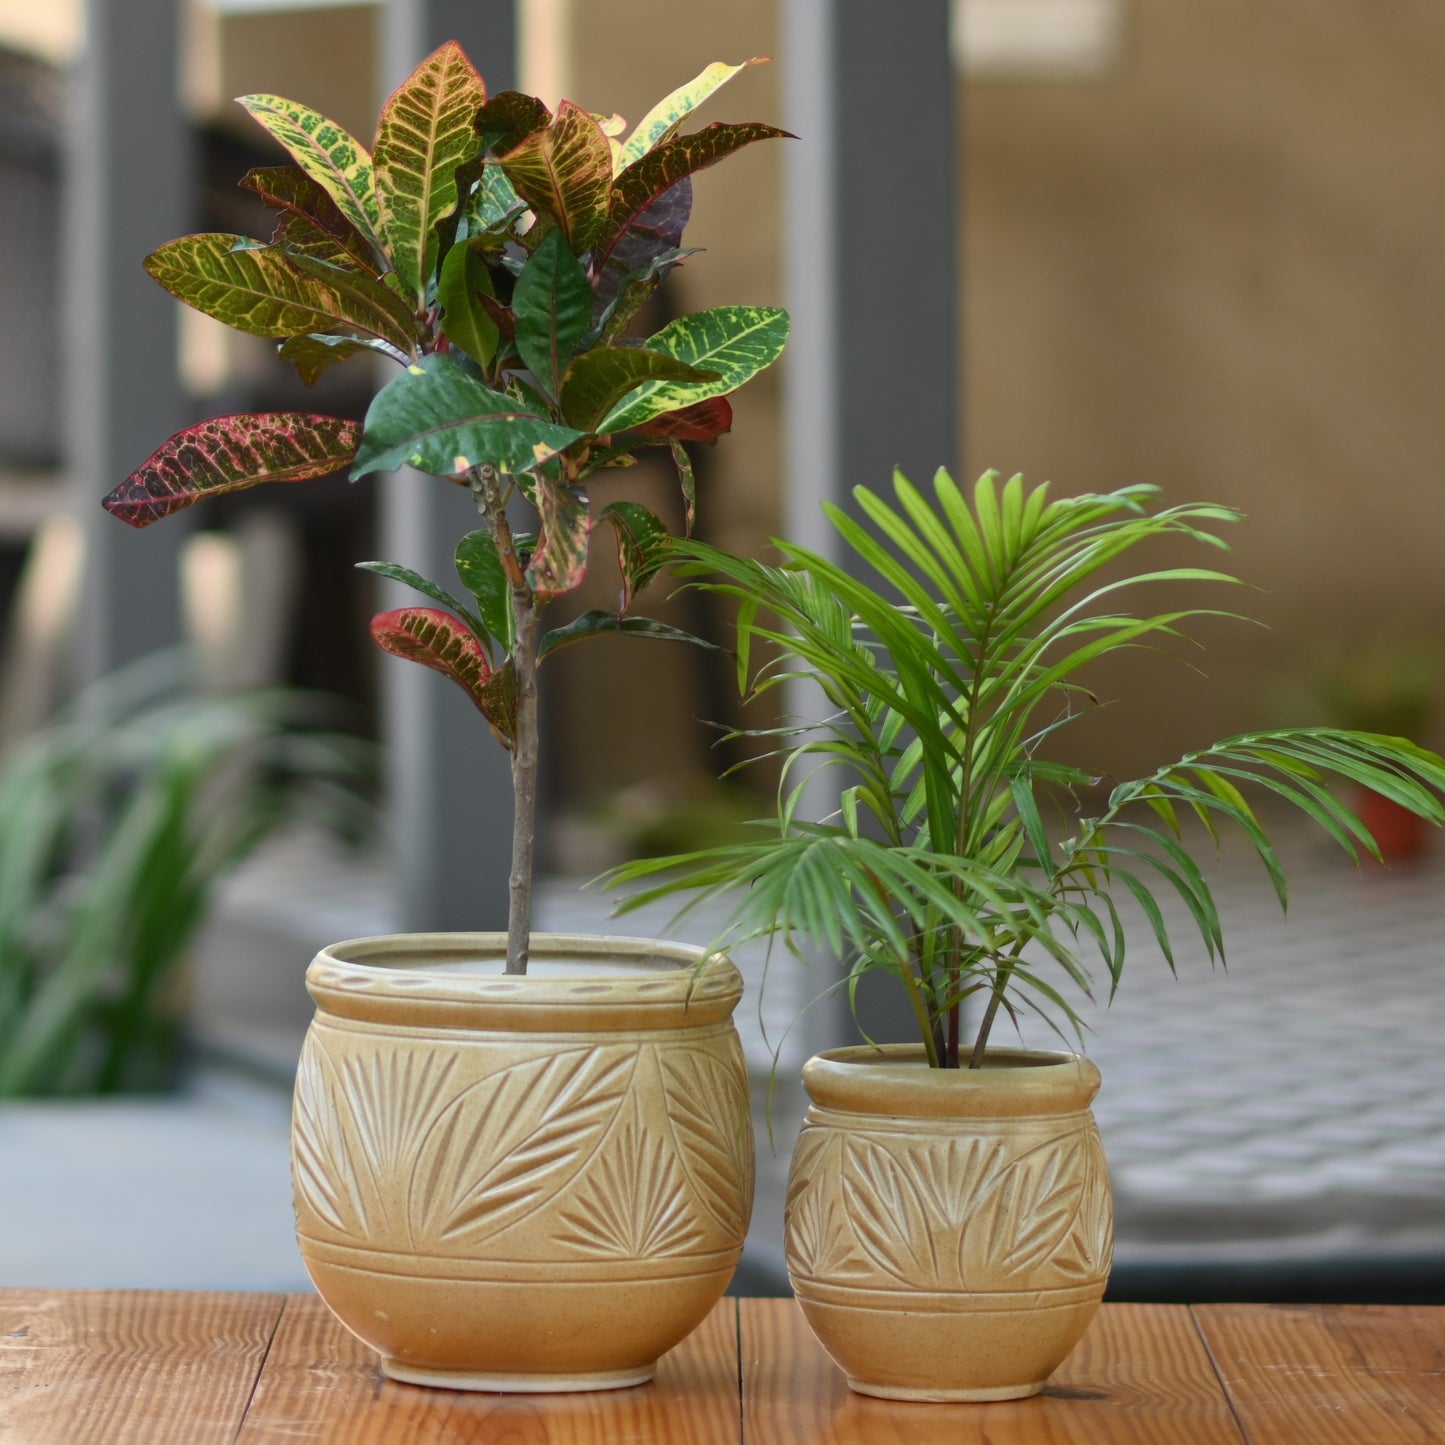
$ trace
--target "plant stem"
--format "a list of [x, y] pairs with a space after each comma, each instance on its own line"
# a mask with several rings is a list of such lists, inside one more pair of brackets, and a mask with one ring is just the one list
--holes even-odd
[[517, 707], [511, 761], [514, 801], [512, 852], [509, 878], [506, 974], [526, 974], [528, 961], [535, 851], [537, 786], [539, 765], [539, 725], [537, 695], [537, 673], [540, 619], [536, 595], [527, 580], [522, 560], [517, 553], [497, 470], [487, 463], [470, 472], [469, 483], [478, 507], [491, 529], [508, 582], [514, 635], [510, 655], [517, 679]]
[[1009, 981], [1023, 946], [1021, 940], [1008, 957], [1001, 962], [968, 1062], [968, 1069], [978, 1069], [983, 1066], [987, 1044], [998, 1011], [1006, 994]]

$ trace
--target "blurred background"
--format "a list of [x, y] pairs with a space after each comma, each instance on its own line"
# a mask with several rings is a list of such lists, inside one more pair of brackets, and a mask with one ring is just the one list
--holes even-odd
[[[256, 341], [175, 305], [140, 269], [146, 250], [188, 230], [268, 234], [267, 214], [235, 181], [276, 155], [231, 97], [264, 90], [301, 100], [369, 140], [380, 99], [441, 39], [460, 38], [490, 83], [633, 118], [713, 59], [776, 58], [737, 77], [701, 118], [780, 122], [800, 139], [749, 150], [701, 178], [687, 244], [705, 249], [670, 278], [663, 305], [679, 313], [726, 302], [786, 305], [795, 319], [789, 355], [736, 396], [735, 433], [697, 456], [701, 534], [753, 554], [780, 533], [816, 540], [818, 502], [905, 471], [1018, 471], [1068, 492], [1153, 481], [1170, 501], [1213, 499], [1244, 510], [1233, 561], [1263, 628], [1205, 624], [1191, 668], [1146, 657], [1093, 680], [1108, 703], [1069, 742], [1093, 767], [1130, 777], [1196, 744], [1253, 726], [1325, 720], [1407, 734], [1438, 748], [1445, 490], [1435, 476], [1445, 416], [1445, 11], [1433, 1], [927, 0], [733, 0], [726, 7], [584, 0], [0, 0], [0, 781], [0, 838], [37, 837], [36, 777], [65, 777], [69, 845], [93, 879], [133, 794], [167, 787], [178, 839], [232, 798], [241, 818], [177, 938], [153, 939], [145, 968], [67, 942], [76, 1048], [49, 1073], [0, 1064], [0, 1106], [0, 1283], [301, 1286], [289, 1239], [285, 1092], [310, 1007], [300, 977], [320, 943], [406, 925], [501, 926], [508, 805], [504, 765], [441, 678], [384, 661], [364, 635], [377, 583], [351, 564], [378, 555], [419, 566], [466, 523], [424, 478], [257, 489], [138, 535], [101, 516], [97, 500], [172, 430], [219, 411], [298, 406], [360, 416], [378, 380], [361, 361], [328, 372], [310, 393]], [[1099, 1110], [1120, 1199], [1120, 1293], [1141, 1297], [1445, 1298], [1442, 870], [1430, 854], [1359, 875], [1301, 838], [1292, 915], [1281, 923], [1241, 859], [1221, 858], [1232, 973], [1183, 958], [1179, 984], [1143, 949], [1089, 1047], [1106, 1072]], [[768, 805], [765, 767], [731, 778], [709, 722], [745, 722], [728, 669], [696, 653], [605, 639], [550, 666], [541, 927], [604, 927], [608, 903], [579, 884], [621, 856], [712, 837]], [[740, 1019], [761, 1092], [778, 1049], [777, 1157], [766, 1146], [749, 1287], [778, 1287], [781, 1176], [798, 1114], [797, 1064], [852, 1028], [836, 1007], [788, 1023], [826, 980], [777, 970]], [[174, 678], [133, 665], [181, 642], [204, 699], [255, 687], [305, 690], [264, 717], [188, 707]], [[0, 858], [1, 971], [74, 914], [75, 879], [24, 919]], [[136, 992], [173, 1022], [163, 1065], [108, 1068], [114, 1020]], [[198, 775], [195, 737], [260, 751], [266, 766]], [[725, 620], [661, 587], [647, 609], [725, 638]], [[669, 478], [636, 470], [626, 485], [662, 513], [676, 507]], [[277, 747], [309, 802], [272, 806]], [[616, 583], [599, 557], [576, 609], [607, 603]], [[19, 1022], [0, 1042], [13, 1059], [42, 1052]], [[152, 740], [142, 758], [76, 716]], [[129, 928], [118, 883], [105, 903], [110, 937]], [[381, 743], [379, 808], [367, 783], [370, 742]], [[119, 775], [65, 759], [121, 757]], [[1370, 1103], [1344, 1101], [1342, 1072]]]

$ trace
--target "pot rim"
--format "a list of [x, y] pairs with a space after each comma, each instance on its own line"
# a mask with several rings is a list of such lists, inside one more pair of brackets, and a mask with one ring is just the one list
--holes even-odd
[[[694, 1027], [727, 1019], [743, 994], [742, 976], [724, 953], [694, 945], [632, 937], [562, 933], [532, 933], [530, 959], [555, 971], [506, 976], [499, 967], [506, 950], [506, 933], [477, 931], [385, 934], [344, 940], [322, 947], [306, 970], [306, 985], [321, 1012], [361, 1020], [545, 1032], [638, 1028]], [[496, 972], [462, 972], [457, 965], [480, 961], [499, 965]], [[571, 965], [577, 970], [572, 975], [556, 972]]]
[[808, 1061], [803, 1070], [803, 1083], [815, 1106], [860, 1114], [897, 1117], [970, 1117], [1015, 1118], [1075, 1112], [1088, 1108], [1102, 1081], [1097, 1066], [1085, 1056], [1068, 1052], [1009, 1048], [987, 1049], [982, 1070], [929, 1068], [922, 1044], [853, 1045], [824, 1051]]

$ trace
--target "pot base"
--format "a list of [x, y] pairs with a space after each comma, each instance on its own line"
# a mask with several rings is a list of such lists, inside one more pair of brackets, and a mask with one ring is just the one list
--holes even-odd
[[935, 1403], [948, 1402], [992, 1402], [1025, 1398], [1040, 1394], [1047, 1382], [1046, 1378], [1029, 1384], [984, 1388], [934, 1389], [896, 1387], [874, 1384], [847, 1376], [847, 1385], [855, 1392], [866, 1396], [907, 1401]]
[[621, 1389], [648, 1383], [655, 1375], [656, 1363], [641, 1367], [563, 1375], [546, 1373], [480, 1373], [431, 1370], [384, 1357], [380, 1362], [382, 1371], [388, 1378], [403, 1383], [439, 1388], [479, 1392], [539, 1394], [588, 1392]]

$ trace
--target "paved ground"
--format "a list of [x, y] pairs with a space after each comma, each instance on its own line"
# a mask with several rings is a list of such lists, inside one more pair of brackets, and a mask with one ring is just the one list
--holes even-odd
[[[1092, 1010], [1089, 1050], [1106, 1077], [1096, 1108], [1112, 1167], [1119, 1221], [1118, 1283], [1124, 1293], [1387, 1295], [1445, 1296], [1445, 861], [1361, 875], [1315, 842], [1285, 835], [1293, 883], [1290, 917], [1282, 920], [1265, 879], [1232, 851], [1213, 870], [1226, 928], [1230, 969], [1212, 972], [1197, 948], [1180, 947], [1178, 980], [1141, 938], [1113, 1008]], [[289, 1229], [284, 1093], [275, 1085], [293, 1060], [308, 1009], [299, 976], [312, 947], [331, 936], [386, 928], [386, 891], [375, 871], [353, 862], [322, 863], [307, 844], [256, 869], [233, 890], [197, 994], [214, 1039], [245, 1067], [210, 1071], [193, 1096], [157, 1105], [16, 1106], [0, 1111], [0, 1283], [302, 1287]], [[763, 1144], [750, 1285], [758, 1289], [777, 1266], [784, 1163], [803, 1103], [791, 1082], [801, 1057], [821, 1042], [805, 1028], [787, 1042], [774, 1118], [779, 1156]], [[739, 1021], [763, 1091], [768, 1049], [809, 989], [805, 974], [775, 971], [759, 1011], [755, 987]], [[552, 881], [539, 899], [541, 927], [597, 929], [606, 915], [603, 901]], [[306, 856], [305, 902], [263, 907], [282, 879], [294, 879]], [[1046, 1045], [1050, 1036], [1036, 1025], [1025, 1037]], [[756, 976], [762, 961], [743, 958], [744, 971]], [[652, 918], [626, 928], [647, 933]]]

